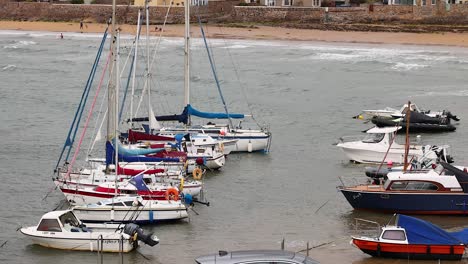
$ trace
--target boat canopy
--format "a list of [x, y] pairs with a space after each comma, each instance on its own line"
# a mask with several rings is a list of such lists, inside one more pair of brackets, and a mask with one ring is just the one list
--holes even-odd
[[396, 225], [405, 229], [409, 245], [410, 244], [435, 245], [451, 245], [468, 244], [468, 229], [463, 230], [458, 232], [448, 232], [433, 224], [423, 220], [405, 215], [397, 215], [397, 220]]
[[378, 133], [391, 133], [396, 131], [402, 128], [401, 126], [396, 126], [394, 127], [375, 127], [370, 129], [365, 132], [371, 134]]

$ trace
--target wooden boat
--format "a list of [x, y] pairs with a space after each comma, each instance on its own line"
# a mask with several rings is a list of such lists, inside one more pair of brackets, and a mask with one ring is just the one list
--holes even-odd
[[[448, 232], [435, 225], [420, 219], [404, 215], [396, 215], [395, 225], [389, 225], [379, 228], [380, 233], [377, 237], [357, 236], [352, 236], [352, 243], [365, 253], [375, 257], [413, 259], [440, 260], [460, 260], [465, 251], [465, 246], [468, 241], [468, 228], [459, 232]], [[365, 221], [377, 224], [371, 221]]]
[[147, 235], [135, 224], [123, 225], [119, 227], [117, 224], [85, 225], [79, 220], [71, 210], [65, 210], [63, 211], [55, 211], [44, 214], [39, 222], [37, 226], [26, 227], [20, 229], [21, 233], [30, 238], [33, 243], [50, 248], [70, 250], [89, 251], [116, 252], [128, 252], [138, 247], [138, 241], [141, 241], [151, 246], [153, 246], [159, 243], [159, 239], [151, 234]]
[[468, 215], [468, 175], [467, 168], [455, 167], [442, 161], [439, 166], [433, 170], [397, 172], [391, 172], [387, 174], [387, 179], [381, 184], [373, 184], [367, 183], [348, 186], [343, 185], [338, 187], [352, 207], [357, 210], [363, 210], [387, 213], [424, 214], [435, 214]]

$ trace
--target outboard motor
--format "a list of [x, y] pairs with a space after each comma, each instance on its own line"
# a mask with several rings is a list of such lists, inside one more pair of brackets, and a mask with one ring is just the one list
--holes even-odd
[[137, 240], [141, 241], [146, 244], [150, 246], [154, 246], [158, 244], [159, 240], [153, 233], [145, 234], [143, 230], [137, 225], [132, 223], [130, 223], [125, 225], [123, 232], [131, 236], [135, 236], [136, 233], [136, 236]]
[[455, 121], [460, 121], [460, 120], [456, 115], [450, 114], [452, 113], [448, 111], [446, 114], [447, 118], [449, 119], [453, 119]]

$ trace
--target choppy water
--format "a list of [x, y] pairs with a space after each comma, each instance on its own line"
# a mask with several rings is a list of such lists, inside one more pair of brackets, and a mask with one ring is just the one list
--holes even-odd
[[[463, 119], [455, 132], [435, 135], [423, 134], [424, 142], [433, 144], [444, 143], [452, 145], [452, 152], [458, 164], [468, 164], [468, 106], [468, 49], [430, 46], [343, 44], [335, 43], [291, 42], [232, 40], [211, 40], [218, 72], [231, 111], [253, 112], [260, 123], [268, 123], [273, 133], [273, 146], [270, 154], [229, 155], [225, 168], [206, 177], [205, 184], [211, 207], [196, 206], [199, 215], [192, 214], [190, 220], [151, 227], [161, 239], [161, 244], [153, 248], [142, 246], [138, 251], [125, 255], [125, 263], [193, 263], [196, 256], [215, 252], [222, 249], [279, 248], [281, 239], [285, 237], [288, 250], [301, 250], [309, 240], [312, 246], [330, 243], [311, 251], [311, 255], [323, 263], [407, 263], [403, 261], [371, 259], [349, 244], [355, 216], [385, 223], [391, 215], [355, 212], [335, 188], [339, 183], [338, 176], [362, 175], [362, 166], [347, 164], [344, 155], [331, 145], [341, 136], [356, 134], [371, 126], [350, 118], [362, 109], [401, 105], [409, 99], [423, 107], [437, 110], [447, 108]], [[2, 31], [0, 35], [0, 106], [0, 131], [3, 139], [0, 150], [1, 197], [0, 216], [0, 244], [6, 242], [0, 249], [0, 263], [92, 263], [98, 260], [96, 254], [50, 250], [33, 245], [16, 230], [19, 226], [36, 224], [42, 214], [56, 207], [63, 196], [56, 190], [46, 199], [41, 200], [53, 186], [51, 179], [53, 169], [99, 45], [100, 35], [65, 34], [63, 41], [53, 33]], [[162, 40], [157, 66], [154, 70], [153, 102], [158, 113], [172, 113], [181, 111], [183, 99], [183, 59], [182, 38]], [[222, 110], [201, 40], [194, 40], [192, 71], [192, 105], [202, 110]], [[423, 217], [447, 228], [468, 227], [467, 217]], [[105, 255], [105, 263], [117, 262], [117, 255]], [[128, 52], [129, 37], [122, 39], [123, 53]]]

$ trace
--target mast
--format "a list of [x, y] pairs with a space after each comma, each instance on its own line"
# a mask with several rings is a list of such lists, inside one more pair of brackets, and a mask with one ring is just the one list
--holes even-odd
[[116, 79], [115, 92], [115, 97], [116, 99], [113, 106], [115, 110], [115, 124], [114, 122], [115, 130], [114, 129], [115, 136], [114, 140], [115, 142], [114, 146], [115, 150], [115, 159], [114, 157], [115, 163], [115, 195], [117, 195], [118, 191], [117, 185], [118, 179], [118, 161], [119, 163], [118, 154], [118, 147], [120, 143], [119, 141], [117, 128], [118, 130], [118, 124], [119, 120], [117, 117], [118, 105], [118, 101], [117, 99], [119, 94], [120, 84], [119, 76], [120, 70], [120, 31], [116, 29], [116, 54], [115, 75]]
[[[184, 51], [184, 86], [185, 90], [184, 97], [184, 107], [189, 105], [190, 103], [190, 0], [185, 0], [184, 4], [185, 6], [185, 32], [184, 36], [185, 40]], [[189, 126], [191, 122], [190, 117], [189, 115], [187, 125]]]
[[133, 128], [133, 103], [135, 91], [136, 67], [137, 68], [138, 49], [140, 32], [141, 13], [141, 9], [139, 9], [138, 12], [137, 30], [137, 34], [135, 42], [135, 51], [133, 63], [132, 82], [131, 98], [130, 107], [130, 128]]
[[[108, 106], [107, 129], [107, 141], [111, 143], [116, 136], [116, 128], [117, 110], [115, 107], [115, 101], [117, 100], [116, 93], [116, 88], [115, 84], [118, 74], [114, 68], [116, 63], [115, 45], [116, 39], [115, 28], [116, 22], [116, 0], [113, 0], [112, 3], [111, 32], [111, 42], [110, 46], [111, 58], [111, 65], [109, 70], [110, 76], [109, 74], [108, 97]], [[106, 165], [106, 171], [109, 171], [108, 165]], [[117, 160], [114, 162], [117, 163]]]
[[[151, 107], [151, 93], [150, 80], [149, 82], [150, 76], [150, 71], [149, 73], [150, 67], [150, 55], [149, 34], [149, 6], [148, 4], [149, 0], [145, 0], [146, 18], [146, 49], [147, 55], [146, 76], [146, 83], [148, 99], [148, 117], [151, 118], [150, 115], [152, 114]], [[151, 131], [151, 126], [150, 129]]]
[[405, 115], [406, 117], [406, 135], [405, 146], [404, 165], [403, 170], [405, 173], [408, 165], [408, 159], [410, 144], [409, 136], [410, 120], [411, 111], [410, 107], [411, 103], [412, 102], [408, 101], [408, 105], [407, 110]]

